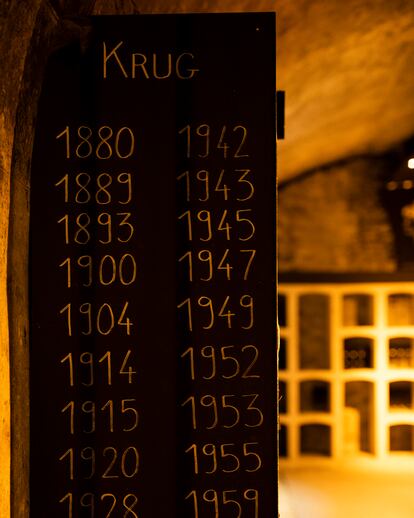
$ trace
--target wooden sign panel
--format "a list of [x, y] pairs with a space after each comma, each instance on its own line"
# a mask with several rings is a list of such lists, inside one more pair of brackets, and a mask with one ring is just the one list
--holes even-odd
[[30, 500], [31, 518], [116, 518], [268, 518], [277, 516], [275, 267], [275, 14], [263, 14], [175, 15], [93, 18], [87, 41], [60, 50], [49, 59], [39, 111], [31, 175], [30, 314], [30, 395], [31, 399]]

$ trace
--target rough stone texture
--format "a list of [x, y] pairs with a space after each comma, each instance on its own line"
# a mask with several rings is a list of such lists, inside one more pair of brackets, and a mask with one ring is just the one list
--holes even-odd
[[8, 290], [11, 384], [12, 463], [11, 480], [11, 504], [13, 517], [27, 517], [29, 512], [29, 451], [30, 446], [28, 417], [30, 409], [29, 381], [29, 347], [28, 292], [29, 203], [30, 181], [29, 177], [37, 104], [41, 88], [44, 68], [48, 54], [56, 41], [62, 41], [62, 33], [66, 34], [66, 30], [60, 29], [57, 39], [55, 34], [58, 24], [56, 13], [48, 4], [43, 4], [39, 9], [28, 52], [20, 89], [20, 100], [16, 115], [11, 181], [8, 260]]
[[8, 319], [7, 290], [7, 263], [9, 218], [10, 180], [14, 131], [22, 77], [29, 44], [37, 12], [40, 4], [40, 0], [23, 3], [17, 0], [10, 0], [1, 4], [0, 13], [0, 67], [2, 71], [0, 86], [0, 318], [0, 460], [0, 516], [7, 518], [10, 514], [10, 403], [9, 368], [9, 342]]
[[[0, 5], [0, 62], [3, 73], [0, 84], [0, 315], [0, 517], [27, 518], [29, 510], [28, 475], [29, 435], [28, 346], [28, 275], [29, 173], [37, 103], [43, 75], [43, 69], [48, 55], [53, 47], [78, 34], [80, 29], [73, 26], [73, 22], [59, 22], [59, 17], [51, 3], [32, 0], [25, 3], [12, 0]], [[65, 4], [69, 9], [69, 14], [73, 14], [73, 4], [68, 0], [59, 4], [59, 11], [63, 16]]]
[[125, 14], [142, 13], [169, 13], [202, 12], [245, 12], [274, 11], [276, 3], [272, 0], [174, 0], [97, 0], [93, 11], [97, 14], [110, 14], [116, 12]]
[[279, 202], [279, 267], [281, 272], [323, 272], [340, 273], [363, 272], [396, 272], [397, 265], [394, 253], [394, 241], [392, 231], [384, 209], [380, 204], [378, 192], [382, 166], [379, 160], [372, 160], [357, 159], [313, 173], [291, 182], [280, 189]]
[[412, 100], [414, 81], [412, 66], [414, 59], [414, 8], [411, 0], [398, 0], [391, 2], [384, 0], [333, 2], [326, 0], [301, 0], [293, 2], [287, 0], [276, 3], [280, 18], [278, 38], [278, 54], [279, 88], [287, 90], [287, 140], [280, 145], [280, 177], [285, 178], [295, 173], [348, 156], [382, 150], [414, 133], [414, 104]]

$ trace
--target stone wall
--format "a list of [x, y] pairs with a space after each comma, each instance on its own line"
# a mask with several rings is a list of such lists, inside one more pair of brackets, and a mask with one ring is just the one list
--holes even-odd
[[21, 2], [17, 0], [9, 0], [1, 3], [0, 8], [0, 60], [2, 75], [0, 86], [0, 265], [0, 460], [0, 516], [7, 518], [10, 514], [10, 446], [11, 442], [10, 431], [10, 403], [9, 336], [8, 315], [9, 311], [7, 296], [8, 273], [7, 268], [9, 247], [8, 243], [10, 200], [10, 189], [14, 139], [20, 92], [23, 79], [25, 64], [36, 18], [41, 1]]
[[279, 268], [281, 273], [292, 272], [322, 272], [337, 273], [368, 272], [394, 272], [397, 268], [393, 233], [388, 216], [381, 202], [381, 191], [384, 187], [384, 178], [387, 174], [383, 160], [374, 158], [359, 158], [321, 169], [298, 178], [280, 187], [279, 193]]

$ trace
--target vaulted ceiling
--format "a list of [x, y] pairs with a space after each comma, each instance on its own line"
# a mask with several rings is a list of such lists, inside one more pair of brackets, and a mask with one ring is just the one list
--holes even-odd
[[275, 10], [277, 14], [277, 88], [286, 91], [286, 141], [279, 143], [279, 177], [284, 180], [300, 173], [349, 156], [379, 153], [414, 135], [414, 4], [412, 0], [235, 0], [96, 0], [95, 13], [134, 12], [261, 11]]

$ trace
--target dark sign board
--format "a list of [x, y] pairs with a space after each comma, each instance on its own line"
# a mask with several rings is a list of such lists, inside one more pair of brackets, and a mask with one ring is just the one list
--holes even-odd
[[244, 14], [166, 15], [93, 18], [86, 40], [57, 51], [49, 60], [39, 109], [31, 176], [30, 327], [30, 517], [35, 518], [161, 518], [269, 518], [277, 516], [275, 262], [275, 14]]

